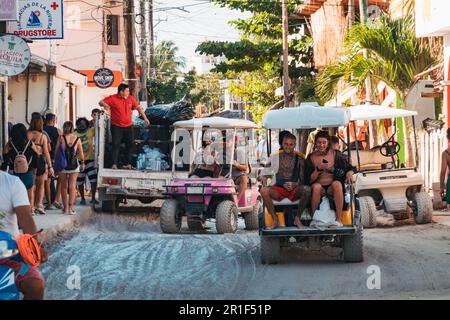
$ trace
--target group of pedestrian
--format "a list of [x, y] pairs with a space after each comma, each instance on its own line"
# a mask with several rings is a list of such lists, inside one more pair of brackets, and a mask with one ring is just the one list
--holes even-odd
[[[62, 130], [56, 127], [57, 120], [55, 114], [49, 113], [44, 116], [37, 112], [32, 113], [28, 129], [22, 122], [12, 126], [9, 140], [5, 147], [1, 169], [19, 178], [26, 188], [31, 208], [32, 214], [45, 214], [46, 210], [59, 209], [66, 214], [75, 215], [75, 200], [77, 192], [77, 186], [81, 198], [80, 205], [86, 205], [85, 188], [86, 178], [88, 178], [91, 186], [92, 199], [91, 204], [96, 204], [95, 198], [97, 178], [97, 171], [94, 165], [94, 151], [95, 119], [100, 110], [93, 108], [91, 121], [85, 118], [79, 118], [76, 122], [76, 128], [70, 120], [63, 123]], [[44, 197], [46, 204], [44, 208]]]

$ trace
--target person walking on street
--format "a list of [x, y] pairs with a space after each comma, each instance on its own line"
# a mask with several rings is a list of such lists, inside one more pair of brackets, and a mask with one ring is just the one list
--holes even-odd
[[[440, 186], [441, 196], [446, 203], [446, 209], [447, 211], [450, 207], [450, 147], [449, 145], [447, 149], [443, 151], [441, 159], [440, 183]], [[447, 138], [449, 142], [450, 140], [450, 128], [448, 129], [447, 130]], [[447, 173], [447, 182], [445, 182], [446, 176]]]
[[[9, 233], [14, 237], [19, 235], [19, 225], [24, 234], [37, 234], [37, 228], [32, 216], [30, 204], [25, 187], [18, 177], [9, 174], [5, 172], [0, 172], [0, 188], [3, 192], [0, 192], [0, 230]], [[0, 258], [0, 265], [6, 266], [14, 270], [16, 286], [21, 291], [24, 296], [24, 300], [44, 300], [45, 282], [43, 276], [35, 266], [30, 266], [27, 272], [21, 276], [20, 272], [24, 263], [11, 258]], [[46, 262], [48, 259], [48, 251], [41, 246], [41, 262]]]
[[[57, 141], [59, 137], [62, 133], [62, 131], [56, 127], [56, 115], [52, 113], [48, 113], [45, 118], [45, 122], [44, 131], [48, 134], [50, 141], [51, 148], [50, 153], [52, 164], [54, 167], [54, 158], [56, 147]], [[46, 197], [50, 199], [49, 200], [45, 209], [52, 209], [53, 206], [58, 209], [62, 209], [61, 198], [61, 192], [59, 184], [55, 185], [55, 177], [50, 177], [46, 181], [46, 192], [51, 195]]]
[[55, 155], [61, 144], [62, 145], [67, 163], [66, 167], [60, 172], [59, 177], [61, 187], [61, 191], [63, 203], [63, 213], [72, 215], [76, 214], [74, 208], [76, 193], [76, 185], [78, 173], [85, 170], [84, 159], [84, 155], [80, 139], [75, 135], [73, 133], [74, 129], [73, 122], [68, 121], [63, 124], [63, 135], [58, 139], [56, 147]]
[[2, 170], [5, 171], [10, 172], [21, 180], [25, 186], [27, 190], [29, 201], [33, 200], [34, 180], [33, 170], [36, 169], [37, 165], [38, 152], [32, 141], [28, 137], [27, 130], [24, 124], [19, 123], [13, 126], [11, 132], [11, 138], [5, 147], [4, 161], [2, 165]]
[[95, 126], [89, 128], [89, 121], [85, 118], [79, 118], [76, 123], [76, 130], [75, 135], [80, 139], [82, 146], [84, 155], [85, 163], [85, 170], [81, 171], [78, 176], [77, 182], [78, 190], [80, 194], [81, 198], [80, 205], [86, 205], [85, 194], [85, 186], [86, 178], [88, 178], [91, 185], [91, 204], [95, 204], [97, 203], [95, 199], [97, 179], [97, 170], [95, 167], [95, 160], [94, 156], [95, 152], [94, 147]]
[[45, 183], [45, 175], [47, 174], [54, 175], [54, 171], [52, 165], [49, 149], [49, 141], [47, 136], [43, 130], [43, 122], [42, 117], [34, 117], [31, 121], [29, 129], [29, 134], [32, 141], [36, 146], [38, 151], [37, 167], [35, 175], [37, 189], [35, 197], [35, 201], [32, 201], [31, 206], [35, 205], [35, 211], [41, 214], [45, 214], [45, 210], [42, 203], [43, 203]]
[[89, 128], [93, 128], [95, 125], [98, 114], [102, 111], [101, 110], [97, 108], [94, 108], [91, 112], [91, 118], [92, 118], [89, 122]]
[[119, 162], [119, 156], [120, 146], [123, 140], [125, 143], [124, 157], [125, 156], [123, 167], [125, 169], [132, 169], [131, 162], [131, 151], [133, 144], [132, 115], [132, 110], [137, 110], [144, 120], [148, 127], [150, 123], [145, 114], [134, 97], [130, 93], [129, 86], [125, 84], [120, 84], [118, 88], [118, 93], [110, 96], [100, 101], [99, 105], [105, 109], [105, 111], [110, 113], [111, 123], [111, 129], [113, 150], [112, 153], [113, 163], [112, 168], [117, 170]]

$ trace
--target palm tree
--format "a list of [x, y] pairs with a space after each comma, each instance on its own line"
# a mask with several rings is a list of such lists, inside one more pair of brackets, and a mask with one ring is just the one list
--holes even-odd
[[156, 73], [157, 78], [164, 79], [180, 72], [180, 69], [185, 67], [185, 58], [177, 56], [178, 48], [173, 41], [161, 41], [155, 48], [155, 54], [154, 61]]
[[[417, 81], [416, 75], [430, 68], [437, 61], [431, 51], [428, 43], [422, 43], [416, 38], [412, 27], [413, 21], [411, 17], [393, 21], [387, 14], [375, 22], [367, 24], [357, 24], [350, 28], [346, 38], [344, 56], [334, 64], [325, 68], [319, 77], [317, 83], [317, 91], [323, 100], [329, 100], [335, 96], [338, 83], [342, 81], [360, 89], [364, 88], [364, 82], [367, 77], [384, 82], [398, 93], [402, 104], [403, 104], [407, 95]], [[368, 50], [368, 59], [363, 58], [363, 50]]]
[[[347, 34], [345, 46], [345, 55], [334, 64], [325, 68], [319, 77], [317, 83], [317, 91], [323, 100], [329, 100], [335, 96], [338, 83], [343, 82], [363, 90], [366, 79], [383, 81], [398, 94], [398, 106], [404, 106], [406, 97], [417, 81], [416, 75], [430, 68], [436, 61], [436, 57], [432, 52], [429, 41], [421, 41], [415, 37], [413, 25], [413, 18], [410, 16], [403, 19], [393, 20], [387, 15], [381, 17], [378, 21], [365, 24], [358, 24], [352, 27]], [[400, 143], [403, 143], [403, 123], [401, 118], [398, 122]], [[412, 145], [410, 139], [406, 139], [408, 154], [412, 155]], [[406, 135], [411, 136], [411, 126], [406, 126]], [[405, 161], [405, 154], [403, 149], [400, 154], [401, 161]], [[377, 101], [377, 96], [366, 98], [371, 101]], [[367, 50], [368, 56], [364, 59], [363, 50]]]

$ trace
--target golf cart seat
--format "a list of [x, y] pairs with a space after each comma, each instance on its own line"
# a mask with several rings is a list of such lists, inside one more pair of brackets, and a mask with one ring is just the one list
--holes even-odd
[[299, 200], [292, 201], [287, 198], [285, 198], [280, 201], [273, 201], [274, 206], [290, 206], [297, 205], [299, 204]]
[[[360, 171], [376, 170], [380, 170], [384, 168], [382, 167], [387, 164], [392, 163], [392, 158], [383, 156], [380, 152], [380, 148], [377, 147], [370, 150], [359, 150]], [[352, 165], [357, 166], [358, 164], [358, 157], [356, 152], [352, 152], [351, 157]]]

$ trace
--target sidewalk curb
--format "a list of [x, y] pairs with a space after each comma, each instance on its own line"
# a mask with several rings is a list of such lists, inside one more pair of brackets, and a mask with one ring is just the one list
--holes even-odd
[[51, 227], [43, 230], [46, 234], [46, 238], [45, 242], [49, 244], [55, 240], [59, 236], [63, 233], [66, 232], [75, 227], [78, 227], [84, 224], [95, 214], [94, 210], [90, 207], [89, 207], [79, 213], [70, 217], [69, 221], [62, 223], [57, 224]]

